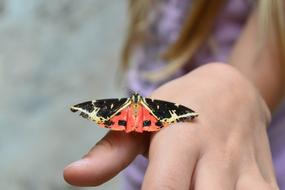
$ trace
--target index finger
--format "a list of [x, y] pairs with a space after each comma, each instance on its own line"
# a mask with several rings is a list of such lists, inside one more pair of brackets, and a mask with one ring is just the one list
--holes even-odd
[[136, 156], [144, 151], [145, 147], [145, 143], [147, 143], [147, 136], [139, 134], [127, 134], [123, 132], [111, 131], [107, 133], [107, 135], [94, 146], [82, 159], [71, 164], [64, 169], [64, 177], [67, 182], [73, 185], [80, 186], [97, 186], [107, 181], [116, 175], [128, 165], [133, 161]]

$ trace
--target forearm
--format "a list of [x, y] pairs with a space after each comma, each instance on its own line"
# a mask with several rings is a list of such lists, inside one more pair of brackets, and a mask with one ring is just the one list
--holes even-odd
[[235, 46], [230, 59], [230, 63], [236, 68], [247, 78], [252, 82], [259, 91], [269, 107], [272, 112], [281, 101], [284, 93], [284, 69], [276, 46], [273, 38], [266, 39], [259, 50], [258, 44], [260, 43], [259, 35], [258, 37], [257, 17], [256, 13], [253, 13], [250, 18], [244, 29], [241, 36]]

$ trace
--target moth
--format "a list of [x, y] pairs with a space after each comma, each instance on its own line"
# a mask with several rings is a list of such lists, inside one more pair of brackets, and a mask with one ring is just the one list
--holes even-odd
[[79, 111], [81, 116], [96, 123], [101, 127], [108, 128], [112, 130], [121, 131], [125, 131], [126, 133], [133, 132], [143, 133], [145, 131], [151, 132], [158, 131], [164, 127], [168, 127], [170, 124], [182, 121], [189, 121], [193, 119], [199, 115], [189, 108], [185, 107], [185, 106], [170, 102], [161, 100], [146, 98], [142, 96], [137, 93], [133, 93], [130, 98], [112, 99], [105, 99], [89, 101], [77, 104], [71, 107], [71, 111], [75, 112]]

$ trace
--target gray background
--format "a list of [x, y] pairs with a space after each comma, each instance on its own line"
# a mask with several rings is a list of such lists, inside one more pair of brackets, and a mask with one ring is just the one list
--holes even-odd
[[[92, 123], [77, 116], [69, 111], [69, 105], [91, 99], [122, 96], [124, 89], [122, 85], [115, 84], [115, 76], [119, 61], [119, 55], [126, 28], [126, 12], [127, 8], [126, 1], [91, 0], [0, 0], [0, 149], [0, 189], [15, 190], [35, 190], [72, 189], [80, 189], [68, 185], [62, 178], [62, 170], [68, 163], [79, 158], [89, 150], [107, 131], [97, 127]], [[118, 177], [97, 189], [120, 189], [120, 181]], [[83, 188], [87, 189], [95, 189], [97, 188]]]

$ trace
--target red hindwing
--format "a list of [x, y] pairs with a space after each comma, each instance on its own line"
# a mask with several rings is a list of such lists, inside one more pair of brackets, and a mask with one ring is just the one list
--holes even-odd
[[[107, 121], [103, 123], [99, 123], [99, 126], [106, 128], [110, 128], [111, 130], [122, 131], [131, 132], [133, 131], [141, 133], [145, 131], [153, 132], [156, 131], [160, 130], [161, 127], [165, 127], [166, 125], [158, 121], [143, 105], [139, 104], [137, 108], [134, 108], [132, 104], [127, 107], [118, 113]], [[137, 111], [134, 110], [136, 109]]]

